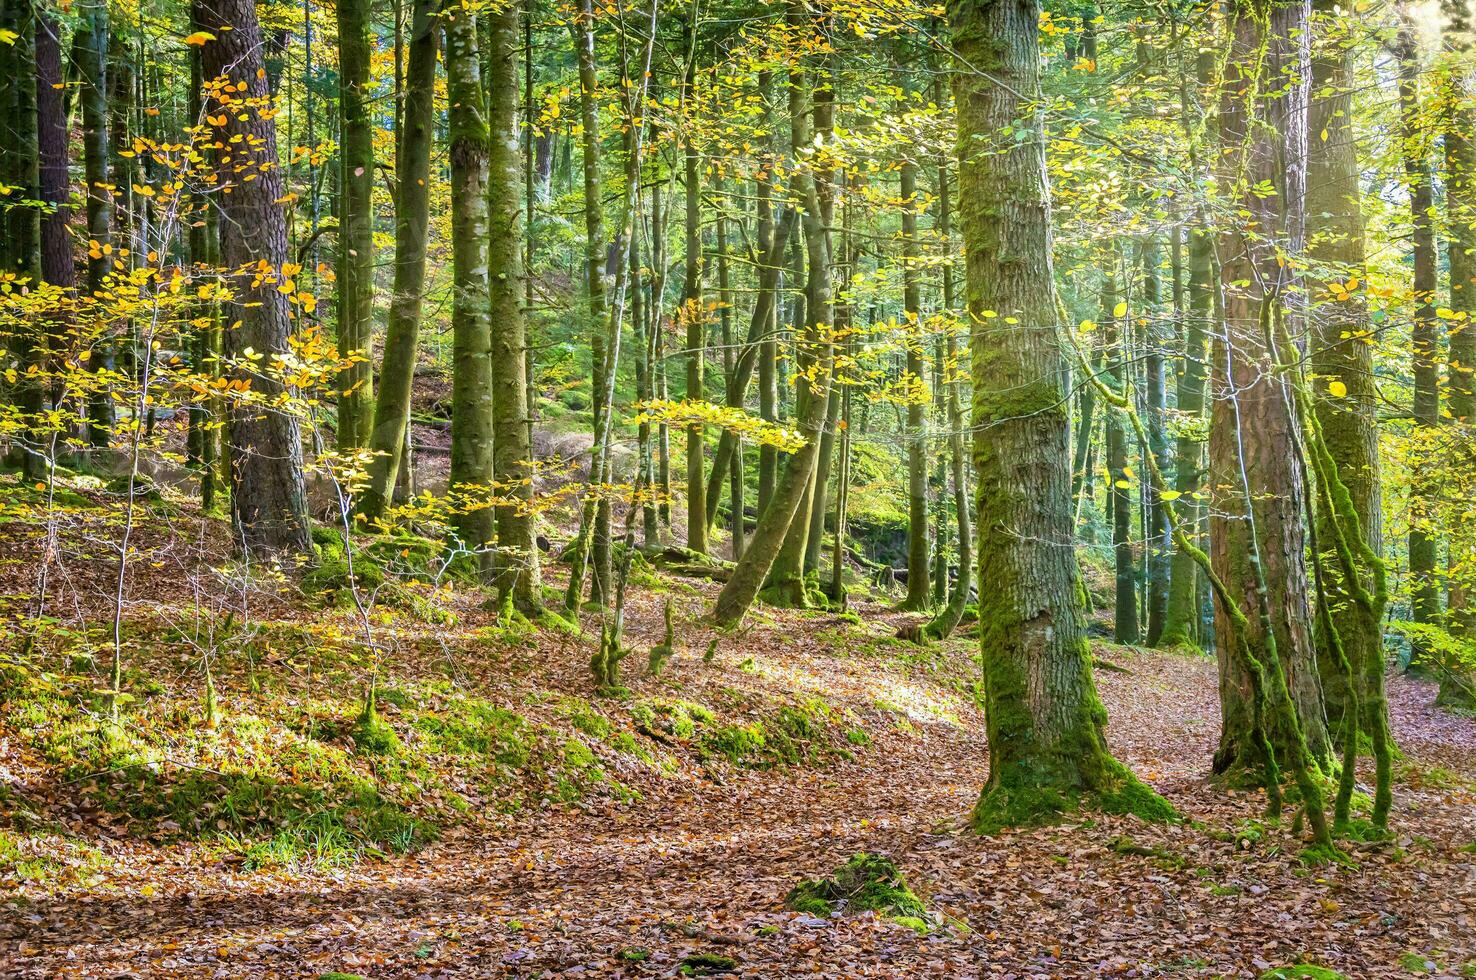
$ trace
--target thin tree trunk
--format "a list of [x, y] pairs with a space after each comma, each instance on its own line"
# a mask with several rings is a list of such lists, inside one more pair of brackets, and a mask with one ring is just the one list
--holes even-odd
[[340, 170], [339, 174], [337, 300], [338, 350], [340, 358], [352, 362], [340, 373], [336, 441], [341, 450], [356, 449], [368, 444], [373, 411], [372, 339], [374, 292], [373, 193], [374, 178], [373, 126], [369, 106], [372, 0], [336, 0], [339, 49]]
[[[1404, 171], [1409, 196], [1415, 308], [1411, 340], [1411, 369], [1413, 377], [1413, 416], [1416, 433], [1432, 430], [1440, 424], [1440, 399], [1438, 390], [1440, 322], [1435, 313], [1437, 258], [1433, 225], [1433, 189], [1428, 156], [1428, 135], [1421, 121], [1420, 88], [1420, 63], [1414, 29], [1407, 11], [1401, 8], [1401, 26], [1395, 43], [1399, 66], [1400, 137]], [[1410, 528], [1407, 541], [1413, 622], [1438, 625], [1442, 619], [1440, 588], [1437, 577], [1438, 547], [1434, 527], [1436, 490], [1430, 483], [1427, 464], [1417, 461], [1410, 488]], [[1432, 654], [1416, 641], [1410, 660], [1415, 668], [1425, 667]]]
[[412, 462], [407, 450], [413, 385], [424, 296], [429, 209], [430, 161], [434, 121], [434, 85], [440, 29], [437, 0], [413, 0], [405, 94], [405, 128], [398, 138], [396, 167], [398, 187], [395, 199], [396, 217], [393, 283], [378, 391], [368, 445], [373, 455], [368, 465], [368, 484], [359, 499], [359, 511], [372, 521], [380, 520], [387, 509], [402, 470], [409, 470]]
[[908, 508], [907, 592], [900, 608], [914, 611], [926, 609], [931, 603], [930, 566], [928, 532], [926, 448], [924, 434], [926, 403], [923, 399], [926, 384], [921, 330], [920, 287], [918, 281], [916, 163], [905, 159], [901, 166], [901, 187], [902, 208], [901, 223], [906, 377], [917, 387], [908, 397], [906, 421]]

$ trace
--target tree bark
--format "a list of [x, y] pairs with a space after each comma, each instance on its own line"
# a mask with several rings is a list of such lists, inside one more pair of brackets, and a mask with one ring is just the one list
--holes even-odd
[[931, 603], [931, 569], [928, 538], [927, 479], [924, 427], [927, 404], [924, 396], [926, 385], [921, 329], [920, 288], [918, 281], [916, 163], [905, 159], [901, 164], [900, 191], [902, 202], [901, 228], [905, 331], [905, 367], [907, 378], [915, 387], [908, 398], [906, 427], [908, 510], [907, 592], [900, 608], [911, 610], [925, 610]]
[[[1378, 395], [1374, 381], [1373, 348], [1368, 342], [1368, 311], [1362, 284], [1367, 278], [1364, 225], [1352, 93], [1356, 85], [1354, 55], [1337, 27], [1342, 15], [1331, 0], [1314, 0], [1315, 15], [1332, 35], [1314, 30], [1307, 197], [1309, 274], [1310, 366], [1316, 379], [1314, 407], [1317, 425], [1339, 478], [1348, 491], [1366, 545], [1373, 554], [1382, 553], [1382, 509], [1378, 435]], [[1316, 528], [1326, 600], [1362, 706], [1360, 730], [1371, 733], [1375, 724], [1387, 726], [1387, 708], [1382, 695], [1383, 651], [1382, 623], [1355, 600], [1335, 553], [1334, 542], [1339, 533], [1352, 534], [1352, 529], [1338, 526], [1339, 517], [1324, 507], [1317, 509]], [[1343, 729], [1344, 713], [1352, 702], [1347, 675], [1321, 616], [1313, 627], [1329, 729], [1335, 739]], [[1342, 384], [1340, 394], [1331, 393], [1331, 384]], [[1373, 572], [1364, 566], [1359, 573], [1367, 579]], [[1365, 683], [1376, 672], [1378, 684]]]

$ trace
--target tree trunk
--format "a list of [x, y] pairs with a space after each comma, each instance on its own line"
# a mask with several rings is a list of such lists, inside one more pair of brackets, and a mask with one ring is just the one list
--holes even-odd
[[[268, 98], [261, 34], [252, 0], [194, 0], [194, 18], [199, 28], [215, 37], [201, 48], [202, 72], [207, 86], [224, 77], [236, 90], [228, 93], [223, 86], [212, 88], [203, 109], [223, 125], [211, 125], [216, 157], [221, 259], [229, 274], [232, 297], [227, 315], [234, 328], [225, 331], [224, 354], [228, 361], [240, 358], [247, 349], [263, 355], [286, 354], [293, 329], [289, 297], [278, 290], [282, 268], [289, 263], [285, 217], [280, 202], [285, 190], [276, 147], [275, 124], [248, 104]], [[232, 405], [228, 411], [233, 517], [239, 549], [246, 552], [311, 552], [301, 437], [295, 415], [270, 408], [270, 400], [287, 393], [277, 379], [251, 376], [244, 369], [234, 369], [234, 380], [246, 380], [267, 405]], [[261, 262], [273, 273], [257, 275]]]
[[336, 441], [341, 450], [357, 449], [368, 444], [373, 411], [372, 339], [374, 294], [373, 189], [374, 180], [373, 123], [369, 107], [372, 0], [336, 0], [339, 47], [340, 174], [339, 183], [337, 296], [338, 350], [341, 359], [354, 361], [340, 373]]
[[[1140, 638], [1136, 566], [1131, 538], [1132, 514], [1130, 489], [1133, 483], [1128, 474], [1128, 441], [1123, 422], [1117, 413], [1108, 413], [1106, 420], [1105, 454], [1108, 478], [1108, 498], [1111, 515], [1115, 576], [1114, 641], [1124, 644], [1137, 644]], [[1105, 351], [1108, 359], [1107, 378], [1115, 394], [1121, 396], [1125, 390], [1126, 365], [1128, 361], [1126, 318], [1118, 313], [1117, 263], [1114, 259], [1104, 285]]]
[[[1203, 416], [1208, 335], [1213, 313], [1213, 238], [1198, 216], [1188, 235], [1188, 304], [1185, 316], [1183, 365], [1176, 388], [1176, 405], [1183, 418], [1197, 420]], [[1170, 571], [1170, 588], [1163, 629], [1157, 644], [1162, 648], [1185, 646], [1197, 648], [1200, 631], [1199, 567], [1193, 556], [1182, 548], [1175, 548]], [[1197, 526], [1201, 508], [1197, 500], [1203, 476], [1203, 445], [1191, 432], [1184, 432], [1176, 439], [1174, 475], [1180, 510], [1191, 529]]]
[[[1409, 199], [1415, 309], [1411, 334], [1411, 369], [1413, 377], [1413, 418], [1416, 435], [1427, 441], [1432, 430], [1441, 423], [1438, 386], [1440, 325], [1435, 313], [1435, 292], [1437, 285], [1437, 260], [1433, 224], [1433, 189], [1428, 158], [1429, 138], [1421, 119], [1420, 90], [1420, 64], [1414, 27], [1401, 7], [1401, 26], [1395, 44], [1399, 64], [1400, 140]], [[1429, 465], [1418, 458], [1431, 450], [1425, 441], [1417, 448], [1410, 492], [1410, 527], [1407, 540], [1413, 622], [1437, 625], [1441, 623], [1441, 596], [1436, 570], [1438, 558], [1437, 531], [1434, 526], [1437, 491], [1428, 477]], [[1412, 667], [1423, 668], [1432, 655], [1417, 641], [1411, 654]]]
[[[1378, 397], [1374, 382], [1373, 347], [1367, 341], [1368, 315], [1362, 284], [1366, 279], [1365, 237], [1352, 94], [1355, 84], [1354, 52], [1337, 33], [1316, 45], [1313, 63], [1307, 194], [1311, 371], [1316, 379], [1314, 404], [1317, 425], [1339, 478], [1348, 491], [1366, 546], [1374, 555], [1382, 552], [1382, 509], [1378, 449]], [[1361, 684], [1356, 698], [1363, 708], [1359, 726], [1364, 733], [1389, 722], [1382, 694], [1383, 650], [1382, 623], [1354, 600], [1333, 546], [1337, 536], [1353, 529], [1337, 527], [1338, 516], [1324, 507], [1317, 509], [1316, 527], [1326, 602], [1355, 683]], [[1335, 738], [1343, 729], [1344, 713], [1350, 704], [1349, 680], [1321, 616], [1313, 626], [1329, 730]], [[1315, 0], [1316, 17], [1334, 31], [1341, 15], [1331, 0]], [[1377, 676], [1376, 690], [1360, 680]], [[1329, 389], [1333, 382], [1343, 385], [1339, 395]], [[1359, 574], [1372, 576], [1366, 566]]]
[[[791, 174], [791, 189], [803, 211], [804, 240], [811, 274], [806, 288], [810, 298], [807, 321], [801, 331], [802, 342], [815, 367], [814, 384], [802, 381], [801, 413], [798, 428], [806, 443], [786, 462], [768, 505], [762, 512], [742, 560], [738, 561], [714, 605], [714, 619], [720, 624], [736, 624], [744, 615], [775, 566], [781, 550], [797, 533], [801, 546], [781, 580], [775, 579], [776, 588], [803, 593], [802, 567], [804, 534], [809, 526], [800, 512], [803, 500], [811, 490], [828, 400], [827, 391], [832, 360], [829, 342], [831, 315], [829, 244], [816, 174], [805, 165]], [[812, 136], [805, 115], [806, 70], [802, 64], [793, 70], [791, 81], [791, 126], [795, 146], [808, 146]], [[789, 22], [797, 27], [806, 23], [803, 9], [793, 4], [788, 11]]]
[[[453, 403], [449, 490], [457, 498], [456, 529], [465, 548], [486, 549], [494, 539], [494, 509], [487, 505], [494, 478], [494, 401], [491, 356], [491, 321], [488, 252], [489, 233], [487, 188], [490, 140], [481, 77], [478, 37], [474, 15], [465, 9], [443, 11], [447, 89], [450, 106], [448, 114], [453, 260]], [[491, 553], [483, 551], [482, 566], [489, 573], [492, 569]]]
[[[1460, 328], [1449, 331], [1447, 405], [1452, 422], [1469, 441], [1476, 423], [1476, 85], [1468, 63], [1455, 69], [1448, 81], [1444, 137], [1450, 295], [1449, 308], [1466, 316]], [[1459, 528], [1466, 565], [1451, 576], [1449, 585], [1447, 629], [1465, 639], [1476, 638], [1476, 573], [1469, 556], [1476, 552], [1470, 527]], [[1453, 675], [1442, 671], [1439, 703], [1469, 709], [1476, 708], [1476, 671], [1468, 668]], [[1472, 47], [1470, 15], [1463, 3], [1447, 4], [1450, 18], [1446, 35], [1461, 54], [1469, 59]], [[1467, 466], [1476, 465], [1468, 453]]]
[[430, 161], [434, 120], [434, 87], [440, 26], [437, 0], [414, 0], [405, 88], [404, 128], [397, 141], [397, 177], [394, 276], [377, 397], [368, 445], [373, 455], [368, 465], [368, 485], [360, 495], [359, 512], [372, 521], [380, 520], [388, 506], [402, 470], [412, 466], [405, 449], [410, 422], [412, 392], [424, 295], [429, 208]]
[[966, 253], [966, 306], [972, 329], [973, 423], [980, 567], [988, 571], [979, 588], [980, 641], [991, 771], [973, 815], [974, 827], [986, 833], [1008, 824], [1048, 820], [1086, 796], [1105, 808], [1162, 817], [1172, 811], [1109, 755], [1104, 733], [1105, 714], [1092, 680], [1076, 561], [1070, 495], [1070, 433], [1052, 275], [1051, 220], [1039, 99], [1038, 1], [953, 0], [948, 6], [952, 43], [960, 64], [953, 80], [958, 130], [960, 218]]
[[[1168, 470], [1169, 457], [1165, 415], [1166, 382], [1164, 357], [1173, 333], [1164, 327], [1167, 320], [1161, 305], [1160, 252], [1157, 236], [1151, 233], [1141, 244], [1140, 260], [1143, 283], [1143, 316], [1147, 321], [1143, 367], [1146, 376], [1143, 395], [1148, 443], [1142, 450], [1152, 454], [1161, 472]], [[1151, 647], [1158, 644], [1164, 628], [1170, 583], [1171, 534], [1163, 504], [1156, 489], [1145, 479], [1143, 485], [1148, 497], [1145, 515], [1144, 554], [1146, 641]]]
[[928, 534], [926, 446], [924, 432], [927, 403], [925, 397], [926, 385], [921, 331], [920, 288], [918, 281], [916, 163], [905, 159], [901, 166], [900, 192], [902, 200], [901, 228], [904, 304], [905, 358], [907, 379], [916, 389], [909, 392], [906, 423], [908, 511], [907, 593], [900, 607], [909, 610], [924, 610], [931, 604], [930, 561]]
[[[1295, 275], [1280, 257], [1301, 251], [1307, 150], [1306, 120], [1308, 65], [1306, 2], [1243, 0], [1229, 19], [1231, 51], [1221, 91], [1220, 117], [1222, 197], [1240, 209], [1245, 223], [1223, 229], [1218, 241], [1226, 332], [1216, 339], [1213, 361], [1209, 485], [1213, 568], [1246, 617], [1249, 636], [1238, 638], [1233, 620], [1220, 602], [1216, 606], [1216, 638], [1223, 731], [1213, 767], [1217, 773], [1245, 773], [1258, 780], [1266, 764], [1256, 718], [1267, 717], [1265, 733], [1279, 763], [1327, 768], [1331, 760], [1312, 636], [1303, 521], [1305, 488], [1292, 452], [1299, 438], [1290, 380], [1272, 367], [1279, 361], [1272, 343], [1289, 350], [1288, 292], [1297, 289]], [[1264, 671], [1247, 662], [1242, 650], [1251, 650]], [[1274, 196], [1258, 192], [1262, 185], [1275, 188]]]
[[[706, 339], [706, 315], [702, 292], [702, 271], [700, 155], [693, 136], [695, 51], [698, 26], [694, 21], [684, 94], [684, 106], [687, 113], [684, 155], [685, 219], [685, 278], [683, 315], [686, 338], [686, 400], [699, 401], [704, 399], [704, 370]], [[704, 478], [704, 428], [700, 423], [686, 427], [688, 533], [686, 546], [696, 553], [706, 554], [708, 525], [706, 489]], [[721, 484], [721, 473], [714, 469], [714, 480]]]
[[490, 129], [488, 183], [489, 216], [488, 262], [491, 278], [491, 358], [494, 399], [494, 469], [499, 497], [515, 501], [496, 508], [497, 584], [500, 604], [529, 614], [542, 605], [533, 512], [532, 449], [527, 422], [526, 327], [524, 319], [522, 249], [524, 229], [520, 186], [522, 182], [518, 121], [517, 54], [520, 41], [517, 4], [486, 13], [489, 39], [488, 117]]

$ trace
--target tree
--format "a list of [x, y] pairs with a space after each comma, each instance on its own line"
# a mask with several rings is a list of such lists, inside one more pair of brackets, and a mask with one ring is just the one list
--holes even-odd
[[973, 826], [986, 833], [1008, 824], [1045, 820], [1082, 802], [1161, 818], [1172, 811], [1110, 755], [1104, 733], [1105, 716], [1092, 679], [1073, 543], [1068, 415], [1052, 273], [1051, 207], [1047, 186], [1039, 96], [1038, 3], [1001, 0], [952, 0], [946, 9], [957, 63], [953, 92], [958, 124], [959, 213], [966, 258], [966, 309], [971, 328], [978, 557], [981, 569], [979, 620], [990, 760], [990, 775], [974, 811]]
[[494, 397], [494, 470], [502, 503], [496, 510], [497, 552], [497, 584], [500, 602], [528, 614], [541, 606], [537, 548], [534, 535], [532, 451], [527, 415], [526, 349], [528, 345], [523, 306], [521, 239], [525, 231], [522, 218], [520, 156], [517, 110], [517, 51], [520, 41], [517, 5], [509, 3], [504, 10], [488, 11], [488, 113], [490, 129], [488, 179], [489, 218], [488, 263], [491, 274], [491, 360]]
[[[1329, 0], [1315, 0], [1316, 46], [1314, 50], [1309, 132], [1317, 135], [1309, 140], [1307, 199], [1307, 242], [1311, 369], [1316, 380], [1315, 419], [1340, 481], [1347, 489], [1368, 549], [1376, 555], [1382, 552], [1382, 493], [1378, 452], [1378, 394], [1374, 381], [1373, 351], [1367, 332], [1365, 234], [1352, 100], [1355, 84], [1354, 47], [1340, 26], [1342, 14]], [[1322, 616], [1316, 626], [1317, 658], [1330, 732], [1339, 733], [1352, 696], [1365, 705], [1360, 727], [1367, 733], [1375, 724], [1388, 725], [1382, 696], [1383, 626], [1354, 597], [1336, 558], [1334, 540], [1348, 528], [1332, 526], [1338, 514], [1320, 507], [1313, 528], [1319, 547], [1324, 596], [1353, 678], [1362, 685], [1371, 672], [1380, 679], [1377, 691], [1366, 688], [1353, 695]], [[1374, 571], [1364, 566], [1359, 575], [1367, 581]]]
[[349, 363], [341, 375], [342, 390], [338, 399], [337, 443], [340, 449], [355, 449], [368, 444], [373, 413], [373, 377], [371, 367], [374, 294], [373, 188], [375, 177], [372, 121], [369, 102], [372, 0], [336, 0], [339, 41], [339, 77], [340, 150], [337, 297], [339, 356]]
[[247, 383], [263, 399], [261, 404], [232, 404], [227, 416], [231, 454], [232, 515], [239, 548], [245, 552], [309, 552], [310, 544], [301, 438], [296, 415], [271, 403], [287, 389], [271, 374], [253, 373], [251, 355], [286, 354], [292, 329], [290, 299], [279, 287], [290, 275], [285, 216], [279, 202], [285, 192], [264, 65], [261, 33], [252, 0], [193, 0], [194, 19], [200, 31], [211, 36], [201, 48], [202, 71], [207, 92], [203, 107], [212, 133], [220, 223], [220, 252], [232, 290], [223, 352], [235, 380]]
[[[494, 541], [494, 512], [489, 499], [494, 479], [493, 441], [494, 403], [491, 357], [491, 317], [488, 257], [488, 178], [490, 138], [482, 86], [476, 20], [470, 7], [443, 10], [450, 146], [453, 255], [453, 408], [450, 483], [453, 494], [461, 494], [455, 526], [465, 548], [485, 549]], [[491, 570], [491, 553], [484, 553], [483, 568]]]
[[[1433, 182], [1429, 164], [1429, 134], [1422, 121], [1420, 95], [1420, 62], [1412, 16], [1406, 6], [1399, 7], [1400, 28], [1395, 43], [1399, 69], [1400, 141], [1410, 218], [1415, 309], [1411, 331], [1410, 362], [1413, 385], [1412, 413], [1416, 432], [1429, 436], [1440, 423], [1439, 365], [1440, 319], [1436, 316], [1437, 258], [1434, 234]], [[1413, 620], [1420, 624], [1439, 624], [1441, 617], [1440, 585], [1437, 577], [1438, 545], [1430, 523], [1434, 517], [1436, 492], [1424, 471], [1429, 467], [1419, 460], [1411, 488], [1411, 516], [1407, 543]], [[1411, 666], [1422, 668], [1430, 655], [1417, 640], [1411, 655]]]
[[902, 220], [901, 225], [905, 329], [906, 373], [918, 390], [911, 392], [907, 405], [908, 543], [907, 566], [907, 590], [901, 608], [915, 610], [925, 609], [931, 602], [924, 420], [926, 406], [922, 340], [920, 286], [918, 281], [916, 164], [908, 158], [901, 165]]
[[1209, 477], [1213, 568], [1244, 615], [1251, 636], [1239, 636], [1235, 619], [1221, 601], [1216, 604], [1216, 642], [1223, 727], [1213, 771], [1259, 776], [1267, 767], [1266, 746], [1289, 768], [1327, 768], [1331, 759], [1311, 629], [1303, 524], [1305, 486], [1291, 448], [1300, 438], [1291, 378], [1277, 367], [1291, 343], [1290, 295], [1300, 286], [1285, 256], [1301, 252], [1307, 145], [1306, 110], [1310, 64], [1300, 37], [1308, 25], [1305, 6], [1280, 0], [1236, 0], [1227, 23], [1230, 53], [1221, 83], [1219, 113], [1221, 198], [1235, 203], [1242, 217], [1222, 229], [1217, 243], [1224, 299], [1224, 331], [1214, 344]]
[[397, 140], [397, 178], [394, 276], [378, 393], [368, 445], [372, 455], [367, 468], [368, 481], [358, 501], [359, 512], [372, 521], [380, 520], [389, 504], [400, 469], [410, 467], [412, 461], [404, 457], [425, 287], [435, 77], [440, 26], [438, 16], [439, 0], [416, 0], [413, 11], [405, 87], [404, 129]]

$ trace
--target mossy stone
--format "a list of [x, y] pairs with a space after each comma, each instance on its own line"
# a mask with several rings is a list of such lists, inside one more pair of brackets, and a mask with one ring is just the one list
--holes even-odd
[[835, 903], [844, 901], [848, 910], [875, 911], [893, 920], [913, 920], [902, 923], [914, 928], [914, 923], [921, 924], [926, 932], [929, 913], [923, 901], [912, 891], [900, 869], [887, 857], [863, 852], [850, 859], [830, 877], [804, 881], [794, 887], [786, 897], [785, 905], [793, 910], [819, 916], [832, 914]]

